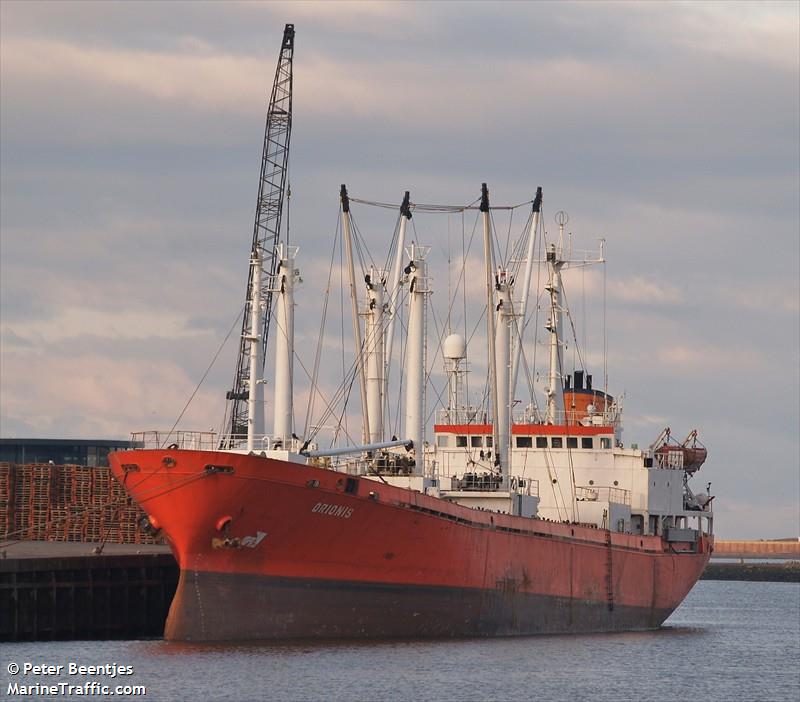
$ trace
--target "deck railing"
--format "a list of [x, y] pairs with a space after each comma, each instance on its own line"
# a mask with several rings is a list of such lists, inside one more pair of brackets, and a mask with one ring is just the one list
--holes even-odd
[[539, 484], [538, 480], [520, 476], [511, 476], [508, 481], [508, 487], [504, 487], [501, 476], [490, 474], [465, 473], [462, 477], [452, 477], [453, 488], [457, 490], [489, 492], [509, 489], [523, 494], [535, 496], [539, 496]]
[[604, 502], [611, 502], [620, 504], [631, 505], [631, 500], [630, 491], [621, 488], [608, 486], [576, 486], [575, 491], [577, 501]]
[[[594, 426], [614, 426], [620, 422], [620, 413], [616, 405], [610, 405], [606, 411], [597, 411], [590, 416], [577, 420], [575, 410], [560, 411], [556, 412], [554, 424], [559, 425], [573, 425], [578, 424]], [[491, 424], [491, 416], [484, 410], [472, 407], [467, 407], [454, 410], [446, 409], [437, 410], [437, 424], [444, 425], [486, 425]], [[513, 413], [513, 424], [529, 424], [533, 425], [545, 423], [543, 413], [529, 407], [526, 411]]]
[[[188, 450], [219, 450], [223, 441], [222, 449], [242, 450], [247, 448], [247, 435], [226, 435], [222, 438], [217, 432], [209, 431], [187, 431], [183, 430], [171, 431], [152, 430], [131, 433], [131, 439], [135, 448], [155, 449], [169, 447]], [[260, 435], [255, 438], [253, 451], [286, 450], [298, 453], [303, 443], [296, 439], [285, 440], [269, 435]]]
[[218, 433], [208, 431], [168, 431], [152, 430], [150, 431], [135, 432], [131, 434], [131, 440], [135, 446], [147, 449], [154, 449], [172, 447], [181, 449], [202, 450], [214, 450], [218, 448]]

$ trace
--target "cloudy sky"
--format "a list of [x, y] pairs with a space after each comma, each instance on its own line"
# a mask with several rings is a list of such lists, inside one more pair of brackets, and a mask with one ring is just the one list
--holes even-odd
[[[800, 126], [798, 3], [398, 3], [46, 3], [0, 2], [1, 177], [0, 300], [0, 433], [4, 437], [126, 437], [131, 430], [171, 427], [242, 307], [266, 104], [284, 23], [296, 23], [291, 228], [304, 278], [297, 309], [301, 358], [312, 364], [342, 182], [358, 197], [398, 203], [407, 188], [417, 202], [469, 203], [486, 180], [496, 203], [523, 203], [542, 185], [548, 231], [559, 208], [568, 211], [576, 245], [593, 247], [598, 236], [606, 239], [608, 290], [608, 367], [611, 392], [625, 395], [625, 441], [647, 444], [668, 424], [678, 436], [698, 427], [711, 455], [698, 480], [712, 482], [720, 536], [766, 538], [800, 534], [799, 198]], [[415, 216], [418, 240], [430, 244], [438, 320], [447, 316], [448, 254], [460, 256], [461, 218]], [[233, 376], [235, 345], [228, 343], [184, 419], [185, 428], [220, 428], [224, 394]], [[602, 374], [601, 272], [574, 276], [572, 303], [594, 320], [584, 325], [596, 376]], [[355, 210], [375, 260], [383, 260], [395, 220], [392, 212]], [[527, 212], [496, 215], [498, 240], [517, 235]], [[330, 320], [326, 337], [335, 357], [340, 322]], [[475, 220], [470, 213], [463, 224], [468, 237]], [[473, 376], [481, 374], [481, 361], [473, 356]]]

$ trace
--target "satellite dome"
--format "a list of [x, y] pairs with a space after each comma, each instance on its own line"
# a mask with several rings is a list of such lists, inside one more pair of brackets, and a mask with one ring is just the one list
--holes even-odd
[[443, 356], [448, 359], [462, 359], [466, 357], [466, 343], [463, 337], [458, 334], [451, 334], [443, 341]]

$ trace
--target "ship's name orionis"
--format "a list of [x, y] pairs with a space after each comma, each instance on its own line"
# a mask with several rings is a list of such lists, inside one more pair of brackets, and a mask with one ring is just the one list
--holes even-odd
[[339, 505], [317, 502], [312, 509], [312, 513], [317, 513], [347, 519], [353, 514], [353, 508]]

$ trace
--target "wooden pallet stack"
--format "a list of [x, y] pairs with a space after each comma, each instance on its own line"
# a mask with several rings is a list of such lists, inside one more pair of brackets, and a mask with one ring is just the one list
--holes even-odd
[[142, 531], [140, 520], [145, 514], [128, 496], [107, 467], [94, 467], [44, 464], [26, 465], [0, 463], [0, 538], [31, 539], [61, 541], [105, 541], [111, 543], [161, 543], [161, 538], [154, 538]]
[[48, 539], [61, 541], [67, 539], [67, 533], [69, 513], [68, 505], [73, 502], [73, 475], [72, 466], [65, 466], [60, 470], [53, 470], [52, 485], [52, 496], [50, 510], [50, 520], [48, 530]]
[[46, 540], [48, 536], [48, 529], [50, 525], [50, 510], [53, 497], [53, 473], [52, 466], [48, 464], [36, 464], [32, 466], [30, 498], [30, 538], [36, 540]]
[[102, 472], [92, 468], [92, 482], [90, 507], [87, 512], [85, 537], [87, 541], [94, 542], [103, 540], [103, 519], [105, 508], [104, 506], [107, 501], [110, 478], [110, 472], [106, 470]]
[[92, 473], [94, 469], [86, 466], [72, 466], [73, 480], [73, 502], [68, 506], [69, 518], [67, 530], [68, 540], [81, 542], [87, 540], [87, 521], [92, 502]]
[[142, 532], [138, 523], [142, 516], [141, 510], [135, 506], [125, 506], [120, 511], [120, 516], [119, 520], [120, 528], [120, 543], [154, 543], [151, 541], [146, 541], [147, 535]]
[[14, 466], [15, 471], [14, 482], [14, 493], [12, 497], [13, 507], [13, 527], [12, 531], [19, 539], [30, 539], [31, 518], [30, 507], [32, 484], [33, 466], [29, 465]]
[[13, 486], [14, 472], [10, 463], [0, 463], [0, 534], [5, 534], [13, 531], [14, 510], [13, 497]]

